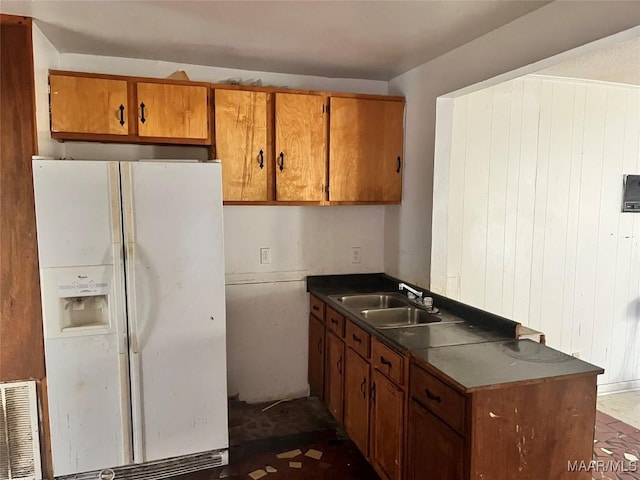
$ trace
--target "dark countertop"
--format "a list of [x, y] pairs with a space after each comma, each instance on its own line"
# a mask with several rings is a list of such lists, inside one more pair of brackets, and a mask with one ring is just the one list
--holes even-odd
[[425, 361], [455, 382], [467, 392], [498, 385], [571, 375], [588, 373], [597, 374], [603, 373], [603, 369], [531, 340], [498, 341], [432, 348], [413, 349], [411, 355]]
[[515, 340], [519, 323], [464, 304], [421, 288], [415, 287], [434, 299], [434, 305], [449, 314], [465, 320], [461, 323], [436, 323], [423, 326], [388, 329], [376, 329], [331, 297], [331, 295], [382, 292], [397, 292], [400, 280], [382, 273], [374, 274], [311, 276], [307, 278], [307, 290], [353, 322], [396, 350], [404, 353], [408, 352], [419, 362], [423, 362], [439, 371], [465, 392], [504, 385], [516, 382], [541, 380], [546, 378], [581, 374], [601, 374], [603, 369], [530, 340]]

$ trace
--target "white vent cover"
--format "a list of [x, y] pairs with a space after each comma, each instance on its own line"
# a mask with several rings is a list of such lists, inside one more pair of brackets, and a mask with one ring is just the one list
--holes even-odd
[[35, 382], [22, 382], [0, 383], [0, 480], [40, 480], [42, 476], [41, 469], [38, 427], [37, 400]]

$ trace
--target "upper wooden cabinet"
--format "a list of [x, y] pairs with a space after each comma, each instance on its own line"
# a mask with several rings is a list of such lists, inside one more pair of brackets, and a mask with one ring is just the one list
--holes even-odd
[[321, 202], [325, 200], [326, 180], [326, 97], [320, 95], [275, 93], [275, 141], [276, 163], [276, 200], [281, 201], [312, 202]]
[[210, 109], [208, 104], [209, 84], [205, 83], [149, 79], [74, 72], [50, 71], [50, 99], [51, 133], [53, 139], [129, 143], [183, 144], [210, 145], [211, 137], [209, 125]]
[[137, 82], [136, 86], [138, 110], [138, 133], [140, 137], [195, 139], [202, 140], [209, 138], [209, 127], [208, 88], [204, 86], [180, 85], [172, 84]]
[[403, 122], [404, 102], [372, 99], [331, 97], [330, 102], [330, 153], [329, 157], [330, 187], [329, 201], [334, 202], [383, 202], [396, 203], [401, 201], [403, 155]]
[[128, 114], [129, 110], [127, 81], [99, 78], [59, 75], [51, 74], [50, 79], [50, 94], [51, 128], [52, 133], [57, 132], [72, 133], [126, 135], [130, 133]]
[[225, 201], [269, 201], [268, 188], [271, 156], [267, 134], [269, 94], [264, 92], [235, 90], [215, 89], [215, 133], [216, 155], [222, 161], [223, 181], [223, 197]]

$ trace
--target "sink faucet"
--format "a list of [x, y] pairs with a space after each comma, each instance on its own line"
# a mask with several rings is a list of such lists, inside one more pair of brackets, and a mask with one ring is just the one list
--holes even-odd
[[403, 291], [403, 289], [407, 290], [409, 293], [408, 295], [410, 299], [417, 298], [422, 300], [423, 292], [420, 291], [416, 289], [415, 289], [404, 283], [400, 283], [398, 287], [399, 291]]

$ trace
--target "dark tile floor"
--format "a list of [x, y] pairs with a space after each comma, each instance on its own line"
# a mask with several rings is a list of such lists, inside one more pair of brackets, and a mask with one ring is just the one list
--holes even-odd
[[[269, 473], [264, 480], [380, 480], [353, 443], [316, 397], [281, 403], [263, 412], [270, 404], [248, 405], [242, 402], [230, 402], [230, 466], [176, 477], [174, 480], [216, 480], [220, 478], [241, 479], [250, 479], [249, 473], [269, 465], [277, 469], [277, 473]], [[594, 460], [603, 462], [593, 473], [593, 479], [628, 480], [640, 480], [640, 466], [632, 460], [640, 457], [640, 430], [598, 411], [594, 448]], [[290, 461], [302, 462], [302, 469], [290, 468], [289, 459], [277, 459], [275, 454], [300, 448], [303, 454]], [[310, 448], [323, 452], [322, 457], [318, 460], [303, 456]]]
[[594, 450], [594, 461], [603, 462], [600, 467], [596, 464], [598, 471], [593, 474], [593, 479], [630, 480], [640, 480], [640, 463], [637, 462], [640, 457], [640, 430], [616, 419], [602, 412], [597, 411]]
[[[242, 479], [250, 479], [249, 473], [269, 465], [277, 469], [277, 473], [269, 473], [264, 480], [380, 480], [366, 460], [321, 402], [315, 397], [279, 403], [265, 412], [261, 411], [270, 404], [254, 404], [250, 405], [240, 402], [231, 402], [229, 414], [230, 456], [230, 465], [224, 469], [220, 468], [176, 477], [175, 480], [215, 480], [219, 478]], [[300, 448], [302, 455], [292, 459], [277, 459], [276, 454]], [[303, 455], [311, 448], [323, 452], [319, 461]], [[302, 468], [290, 468], [289, 461], [302, 462]]]

